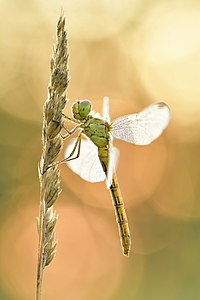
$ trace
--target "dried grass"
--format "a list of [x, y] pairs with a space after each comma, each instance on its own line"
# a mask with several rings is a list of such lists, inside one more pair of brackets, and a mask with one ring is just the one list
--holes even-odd
[[56, 212], [53, 207], [53, 206], [61, 191], [60, 184], [60, 174], [57, 166], [49, 168], [47, 167], [55, 162], [62, 148], [63, 140], [61, 134], [61, 130], [64, 122], [62, 112], [66, 103], [66, 97], [65, 92], [69, 82], [68, 65], [67, 38], [65, 27], [65, 19], [62, 13], [57, 23], [57, 37], [56, 44], [54, 47], [50, 65], [51, 71], [50, 83], [48, 89], [48, 99], [44, 102], [43, 116], [42, 143], [43, 147], [41, 159], [39, 163], [40, 195], [40, 206], [38, 222], [38, 231], [39, 235], [38, 254], [37, 277], [36, 296], [36, 300], [41, 300], [42, 289], [43, 273], [46, 266], [50, 264], [56, 253], [55, 227], [58, 217]]

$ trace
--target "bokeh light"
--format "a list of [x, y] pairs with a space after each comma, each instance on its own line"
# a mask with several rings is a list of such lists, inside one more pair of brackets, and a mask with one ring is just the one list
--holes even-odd
[[199, 20], [200, 8], [198, 0], [192, 6], [190, 1], [180, 1], [166, 2], [165, 1], [152, 6], [148, 12], [148, 14], [144, 13], [143, 20], [134, 32], [127, 36], [127, 45], [132, 48], [132, 52], [133, 60], [136, 61], [138, 72], [143, 81], [144, 86], [153, 99], [166, 99], [172, 109], [173, 113], [178, 121], [188, 126], [196, 125], [199, 120], [199, 113], [200, 107], [198, 99], [200, 95], [199, 76], [200, 39], [199, 34], [200, 18]]

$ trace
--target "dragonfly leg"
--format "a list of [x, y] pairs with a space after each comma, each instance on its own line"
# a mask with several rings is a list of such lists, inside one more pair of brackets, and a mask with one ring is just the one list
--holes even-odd
[[[64, 159], [65, 162], [68, 161], [76, 159], [80, 156], [81, 140], [81, 138], [82, 132], [81, 132], [78, 137], [74, 147], [71, 153], [68, 157]], [[72, 157], [77, 147], [78, 145], [78, 149], [77, 154], [75, 157]]]
[[81, 122], [80, 121], [75, 119], [75, 118], [67, 116], [63, 113], [62, 112], [62, 116], [66, 119], [75, 123], [80, 124]]
[[[81, 138], [82, 133], [81, 131], [77, 138], [76, 142], [72, 151], [68, 157], [54, 163], [48, 166], [44, 172], [41, 172], [41, 173], [43, 176], [45, 172], [46, 173], [47, 170], [55, 166], [65, 162], [71, 160], [78, 158], [80, 154]], [[73, 155], [77, 147], [78, 145], [78, 151], [76, 157], [72, 158]]]
[[69, 121], [74, 121], [74, 119], [72, 117], [66, 116], [63, 112], [62, 115], [65, 119], [71, 120]]
[[64, 135], [61, 133], [60, 134], [63, 139], [63, 140], [67, 138], [73, 134], [80, 126], [80, 125], [75, 126], [73, 129], [69, 130], [67, 128], [65, 125], [63, 125], [63, 129], [68, 133]]

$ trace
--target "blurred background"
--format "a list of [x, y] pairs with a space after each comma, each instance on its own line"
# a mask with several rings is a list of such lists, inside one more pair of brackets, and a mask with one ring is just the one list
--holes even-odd
[[149, 146], [135, 146], [116, 140], [115, 145], [120, 151], [120, 159], [117, 172], [129, 220], [132, 237], [132, 249], [129, 259], [122, 255], [114, 213], [109, 193], [104, 183], [91, 184], [81, 179], [70, 171], [66, 165], [61, 165], [62, 193], [55, 206], [59, 216], [56, 229], [58, 243], [56, 257], [46, 269], [44, 279], [44, 300], [93, 300], [200, 300], [200, 262], [199, 258], [200, 238], [200, 133], [200, 1], [134, 0], [113, 1], [81, 0], [56, 1], [44, 0], [1, 0], [0, 55], [0, 114], [1, 132], [0, 145], [1, 157], [0, 247], [0, 300], [34, 300], [37, 252], [37, 241], [36, 218], [39, 208], [39, 186], [37, 172], [37, 164], [41, 154], [42, 106], [46, 98], [49, 79], [49, 64], [52, 48], [56, 35], [56, 24], [62, 7], [67, 20], [70, 58], [69, 65], [71, 79], [69, 84], [66, 114], [70, 114], [70, 107], [75, 99], [91, 99], [95, 111], [101, 112], [103, 95], [110, 97], [110, 114], [112, 119], [124, 114], [134, 113], [157, 101], [165, 101], [171, 108], [171, 122], [161, 137]]

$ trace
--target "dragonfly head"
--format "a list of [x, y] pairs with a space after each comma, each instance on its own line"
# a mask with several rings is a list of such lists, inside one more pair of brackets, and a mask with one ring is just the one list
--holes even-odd
[[89, 114], [91, 110], [91, 104], [89, 100], [78, 100], [73, 104], [72, 109], [73, 117], [78, 120], [84, 120]]

